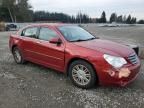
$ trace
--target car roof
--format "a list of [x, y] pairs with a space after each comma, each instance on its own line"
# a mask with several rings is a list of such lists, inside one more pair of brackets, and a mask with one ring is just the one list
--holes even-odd
[[56, 27], [64, 26], [69, 25], [69, 26], [73, 24], [69, 24], [59, 23], [40, 23], [38, 24], [31, 24], [26, 27], [27, 28], [28, 27], [39, 26], [43, 26]]

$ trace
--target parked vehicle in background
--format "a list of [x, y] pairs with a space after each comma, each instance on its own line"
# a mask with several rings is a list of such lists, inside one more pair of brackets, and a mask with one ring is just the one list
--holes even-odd
[[5, 28], [6, 31], [12, 31], [17, 30], [17, 25], [13, 23], [11, 24], [7, 24]]
[[21, 64], [27, 61], [29, 61], [51, 68], [67, 74], [70, 78], [72, 80], [73, 84], [79, 87], [88, 89], [92, 87], [97, 84], [104, 85], [115, 85], [124, 86], [136, 79], [140, 69], [140, 61], [137, 55], [133, 49], [127, 46], [106, 40], [99, 39], [80, 27], [76, 26], [59, 24], [40, 24], [36, 25], [32, 25], [24, 28], [18, 31], [15, 35], [11, 35], [9, 42], [10, 49], [15, 59], [16, 63]]

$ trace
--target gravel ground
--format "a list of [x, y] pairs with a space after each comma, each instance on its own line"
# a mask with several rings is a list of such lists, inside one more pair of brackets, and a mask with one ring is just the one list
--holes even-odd
[[[36, 64], [28, 63], [24, 65], [19, 65], [15, 63], [11, 54], [8, 47], [8, 40], [10, 32], [1, 32], [0, 35], [0, 108], [143, 108], [144, 104], [144, 84], [143, 86], [144, 80], [144, 60], [142, 60], [142, 65], [141, 72], [137, 79], [132, 83], [126, 87], [123, 88], [119, 87], [106, 87], [98, 86], [93, 89], [87, 90], [80, 89], [74, 86], [68, 78], [63, 74], [57, 72], [53, 70], [45, 68]], [[137, 44], [143, 46], [144, 42], [144, 36], [143, 38], [144, 31], [144, 27], [130, 27], [118, 28], [98, 27], [94, 25], [88, 25], [90, 26], [85, 25], [86, 28], [98, 36], [102, 38], [107, 39], [118, 41], [123, 41]]]

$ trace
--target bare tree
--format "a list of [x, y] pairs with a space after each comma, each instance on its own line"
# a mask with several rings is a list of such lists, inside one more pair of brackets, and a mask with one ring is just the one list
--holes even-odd
[[3, 0], [2, 2], [2, 6], [8, 9], [9, 14], [11, 18], [11, 21], [14, 22], [14, 18], [15, 14], [14, 16], [12, 11], [13, 9], [13, 8], [16, 3], [17, 0]]

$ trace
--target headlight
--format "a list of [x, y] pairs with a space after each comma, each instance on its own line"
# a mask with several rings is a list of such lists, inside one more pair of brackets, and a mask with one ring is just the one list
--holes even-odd
[[105, 54], [104, 55], [104, 59], [111, 65], [116, 68], [119, 68], [126, 64], [127, 64], [127, 62], [124, 58], [120, 57], [113, 56]]

